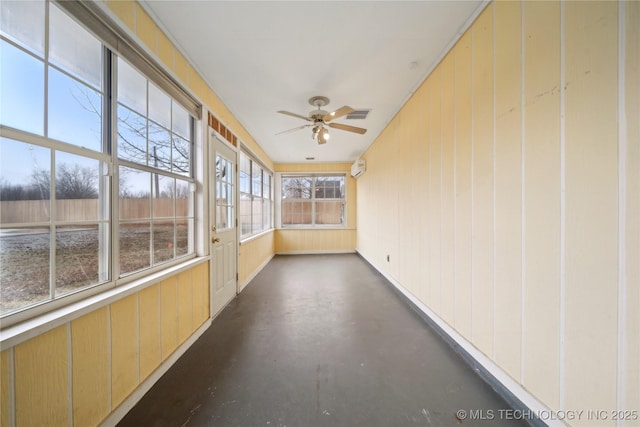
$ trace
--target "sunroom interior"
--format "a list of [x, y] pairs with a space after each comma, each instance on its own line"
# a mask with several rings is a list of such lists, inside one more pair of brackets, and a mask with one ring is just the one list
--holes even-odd
[[[0, 94], [0, 425], [115, 425], [216, 320], [217, 315], [278, 255], [356, 253], [498, 383], [534, 411], [596, 411], [597, 421], [586, 416], [570, 425], [637, 425], [640, 410], [640, 1], [477, 1], [423, 77], [382, 122], [363, 150], [320, 161], [287, 158], [287, 148], [274, 148], [249, 130], [248, 118], [237, 114], [217, 95], [223, 91], [201, 70], [204, 58], [190, 58], [150, 1], [1, 1], [1, 94]], [[310, 140], [306, 129], [301, 140], [316, 150], [331, 146], [339, 133], [322, 146]], [[365, 170], [357, 178], [351, 175], [355, 160], [364, 160]], [[366, 9], [368, 2], [347, 2]]]

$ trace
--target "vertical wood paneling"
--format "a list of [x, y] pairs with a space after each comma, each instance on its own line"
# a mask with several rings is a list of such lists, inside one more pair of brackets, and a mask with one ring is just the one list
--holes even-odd
[[441, 82], [442, 88], [441, 92], [442, 152], [442, 160], [441, 171], [442, 177], [441, 198], [442, 202], [441, 259], [442, 303], [441, 314], [444, 320], [451, 325], [454, 324], [455, 298], [454, 273], [454, 199], [455, 195], [454, 188], [454, 73], [455, 60], [454, 54], [450, 52], [443, 60], [441, 64]]
[[418, 155], [422, 141], [421, 130], [419, 125], [422, 108], [422, 98], [420, 94], [414, 93], [411, 99], [411, 103], [406, 110], [406, 117], [407, 125], [404, 130], [404, 137], [407, 143], [408, 149], [405, 153], [405, 161], [408, 181], [404, 184], [411, 192], [408, 198], [410, 205], [407, 211], [413, 216], [407, 222], [409, 226], [408, 245], [400, 245], [400, 249], [408, 247], [411, 248], [405, 261], [409, 261], [407, 267], [411, 281], [409, 287], [413, 295], [420, 296], [420, 283], [421, 279], [419, 270], [416, 266], [422, 263], [420, 233], [419, 234], [420, 223], [419, 196], [420, 191], [415, 191], [416, 188], [424, 188], [419, 185], [423, 175], [421, 165], [423, 160]]
[[[193, 315], [192, 320], [194, 329], [196, 329], [204, 323], [208, 316], [208, 303], [209, 299], [208, 294], [208, 275], [207, 264], [205, 263], [196, 266], [192, 271], [193, 289]], [[241, 279], [243, 280], [247, 277]]]
[[429, 227], [430, 242], [429, 273], [431, 293], [428, 305], [439, 315], [441, 311], [442, 295], [441, 266], [441, 224], [442, 220], [441, 201], [441, 88], [441, 68], [437, 67], [429, 77], [431, 84], [429, 118], [429, 129], [430, 133], [429, 144], [429, 161], [428, 165], [429, 181]]
[[71, 322], [72, 366], [73, 416], [73, 422], [75, 426], [85, 426], [96, 425], [110, 413], [110, 401], [109, 330], [108, 313], [106, 308], [101, 308]]
[[522, 194], [521, 169], [521, 40], [521, 4], [517, 2], [497, 2], [495, 27], [496, 45], [495, 53], [496, 65], [496, 85], [495, 89], [496, 103], [496, 207], [496, 265], [495, 278], [496, 282], [495, 309], [495, 359], [513, 378], [519, 379], [521, 366], [521, 275], [522, 242], [521, 237], [521, 200]]
[[163, 32], [157, 27], [156, 35], [157, 41], [157, 54], [160, 59], [166, 66], [169, 70], [175, 71], [174, 47], [171, 42]]
[[112, 408], [117, 407], [134, 389], [138, 383], [138, 320], [137, 293], [110, 305], [111, 337], [111, 370]]
[[67, 326], [63, 325], [16, 346], [14, 350], [15, 360], [15, 393], [16, 405], [15, 409], [16, 425], [39, 427], [43, 425], [67, 427], [69, 423], [69, 379], [68, 372], [69, 366], [68, 341]]
[[159, 285], [153, 285], [139, 292], [139, 312], [140, 348], [139, 365], [140, 379], [141, 381], [148, 377], [159, 365], [161, 360], [160, 337], [160, 298]]
[[175, 276], [165, 280], [160, 283], [161, 307], [161, 340], [162, 360], [164, 360], [177, 348], [178, 342], [178, 330], [177, 326], [178, 322], [177, 311], [177, 279]]
[[[640, 5], [636, 2], [497, 2], [489, 4], [472, 26], [365, 153], [369, 168], [358, 182], [358, 249], [385, 273], [419, 296], [422, 302], [447, 321], [447, 242], [453, 240], [454, 327], [543, 403], [555, 410], [604, 407], [634, 410], [640, 395], [640, 262], [640, 122], [640, 33]], [[400, 189], [409, 180], [426, 195], [417, 201], [420, 265], [411, 266], [414, 235], [408, 235], [404, 211], [413, 193], [389, 190], [394, 177]], [[394, 266], [392, 245], [379, 245], [382, 236], [376, 226], [379, 222], [391, 224], [386, 230], [406, 258]], [[453, 108], [453, 149], [447, 152], [449, 108]], [[393, 174], [392, 170], [420, 168], [424, 176], [416, 177], [411, 170]], [[370, 213], [363, 206], [396, 206]], [[415, 166], [407, 155], [409, 151], [423, 162]], [[444, 71], [450, 55], [454, 55], [452, 71]], [[421, 279], [418, 293], [413, 282], [416, 271]], [[453, 184], [447, 179], [451, 155]], [[446, 220], [454, 218], [451, 238]], [[453, 90], [448, 91], [448, 77], [453, 75]], [[444, 285], [439, 295], [436, 278]], [[397, 234], [392, 221], [400, 222]], [[392, 263], [385, 261], [391, 251]], [[590, 424], [584, 419], [574, 424]]]
[[185, 86], [189, 86], [190, 75], [193, 71], [191, 67], [187, 61], [184, 57], [180, 52], [176, 50], [175, 53], [175, 71], [178, 78], [183, 82]]
[[611, 2], [570, 3], [566, 4], [566, 152], [566, 305], [565, 366], [566, 388], [565, 401], [567, 407], [616, 407], [617, 292], [618, 206], [617, 70], [617, 3]]
[[493, 141], [494, 136], [493, 123], [493, 8], [495, 4], [491, 4], [479, 16], [472, 29], [472, 190], [472, 333], [473, 341], [487, 356], [493, 353], [493, 318], [494, 314], [493, 299]]
[[455, 47], [455, 166], [455, 225], [456, 229], [455, 246], [455, 254], [456, 276], [455, 281], [456, 293], [455, 316], [455, 328], [466, 338], [471, 340], [471, 213], [471, 41], [472, 37], [471, 31], [467, 31], [461, 38]]
[[525, 112], [524, 117], [525, 219], [525, 306], [523, 335], [524, 339], [524, 385], [546, 404], [558, 408], [559, 400], [560, 286], [560, 100], [559, 92], [560, 80], [560, 4], [555, 2], [524, 2], [525, 72], [524, 92]]
[[10, 350], [5, 350], [0, 353], [0, 425], [5, 426], [11, 426], [11, 392], [12, 394], [11, 385], [11, 371], [12, 371]]
[[347, 164], [345, 167], [347, 173], [346, 186], [346, 192], [347, 200], [346, 213], [347, 227], [352, 228], [357, 228], [357, 184], [355, 179], [350, 176], [350, 169], [351, 165]]
[[140, 40], [145, 43], [148, 48], [155, 52], [156, 50], [156, 26], [154, 22], [151, 18], [137, 2], [135, 4], [135, 31]]
[[193, 330], [192, 313], [192, 285], [191, 270], [180, 273], [178, 276], [178, 342], [179, 344], [185, 341], [191, 334]]
[[127, 27], [133, 31], [135, 31], [135, 17], [134, 13], [135, 1], [121, 0], [109, 0], [107, 3], [109, 7]]
[[413, 207], [414, 200], [412, 196], [413, 190], [411, 179], [410, 169], [412, 154], [412, 145], [409, 141], [415, 140], [412, 135], [415, 132], [411, 125], [411, 121], [410, 116], [413, 110], [411, 107], [415, 101], [412, 98], [406, 108], [401, 111], [398, 118], [401, 124], [406, 122], [406, 125], [400, 127], [398, 136], [397, 134], [398, 141], [405, 141], [405, 143], [399, 145], [399, 154], [400, 160], [406, 167], [398, 170], [399, 188], [398, 190], [403, 193], [398, 199], [397, 212], [397, 218], [399, 222], [399, 237], [403, 244], [399, 246], [399, 279], [411, 293], [415, 293], [417, 276], [412, 268], [412, 263], [417, 261], [414, 257], [417, 251], [418, 241], [414, 237], [416, 234], [414, 228], [416, 222], [415, 217], [416, 212]]
[[417, 271], [418, 279], [416, 295], [423, 301], [427, 301], [426, 298], [428, 279], [428, 266], [426, 261], [428, 258], [428, 223], [427, 218], [429, 194], [426, 190], [428, 187], [428, 175], [423, 166], [428, 158], [428, 128], [425, 111], [428, 104], [428, 94], [426, 84], [423, 84], [416, 93], [417, 103], [417, 109], [415, 119], [417, 122], [417, 147], [413, 156], [416, 160], [416, 188], [425, 190], [415, 192], [415, 198], [417, 202], [417, 214], [419, 218], [416, 225], [416, 233], [419, 241], [418, 248], [418, 257], [419, 261], [414, 267]]
[[640, 261], [640, 184], [640, 120], [635, 119], [640, 117], [640, 25], [640, 2], [626, 2], [624, 6], [625, 10], [624, 24], [625, 43], [624, 84], [626, 119], [626, 174], [624, 182], [626, 196], [625, 229], [625, 255], [626, 319], [622, 326], [621, 337], [624, 343], [621, 347], [622, 353], [620, 357], [623, 362], [619, 368], [621, 377], [626, 379], [626, 383], [622, 387], [623, 394], [621, 398], [625, 409], [633, 409], [635, 402], [640, 402]]
[[422, 261], [420, 264], [420, 273], [421, 281], [420, 285], [422, 300], [427, 306], [432, 307], [433, 284], [431, 268], [431, 262], [433, 247], [435, 243], [432, 234], [432, 227], [431, 218], [434, 214], [432, 205], [431, 184], [431, 173], [428, 169], [431, 162], [431, 143], [432, 139], [431, 120], [431, 114], [433, 91], [433, 79], [428, 78], [423, 85], [424, 92], [421, 115], [421, 121], [425, 123], [424, 129], [423, 154], [421, 157], [424, 165], [421, 185], [423, 196], [422, 204], [423, 208], [420, 215], [419, 220], [422, 225], [421, 229], [422, 233]]
[[385, 169], [385, 177], [381, 184], [383, 190], [381, 204], [377, 206], [384, 206], [382, 217], [379, 220], [378, 226], [384, 231], [379, 241], [386, 261], [386, 254], [390, 257], [387, 263], [389, 267], [389, 272], [392, 277], [397, 278], [399, 274], [399, 247], [400, 243], [398, 239], [400, 225], [397, 216], [397, 209], [399, 197], [399, 182], [396, 165], [399, 165], [399, 150], [397, 137], [399, 124], [394, 120], [388, 127], [389, 131], [388, 136], [391, 143], [386, 145], [385, 156], [386, 160]]

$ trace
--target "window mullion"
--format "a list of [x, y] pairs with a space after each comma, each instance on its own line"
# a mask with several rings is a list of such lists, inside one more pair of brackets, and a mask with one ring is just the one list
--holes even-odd
[[50, 300], [55, 299], [56, 267], [56, 227], [55, 221], [56, 217], [55, 172], [55, 157], [56, 151], [51, 149], [50, 161], [49, 200], [50, 205], [49, 214], [50, 215], [49, 222], [50, 241], [49, 254], [49, 262], [50, 264], [49, 269], [50, 273], [49, 282], [49, 296]]
[[117, 161], [118, 151], [117, 137], [118, 133], [117, 122], [117, 106], [118, 68], [115, 54], [108, 50], [110, 60], [105, 66], [106, 75], [105, 80], [110, 86], [105, 87], [105, 111], [108, 111], [108, 121], [104, 122], [107, 130], [108, 141], [107, 141], [111, 162], [109, 166], [110, 202], [110, 213], [111, 243], [110, 248], [111, 266], [110, 270], [111, 276], [111, 280], [116, 280], [120, 275], [120, 241], [119, 236], [120, 232], [119, 193], [120, 189], [119, 180], [119, 169]]
[[312, 216], [312, 226], [316, 226], [316, 217], [315, 219], [316, 211], [316, 199], [315, 195], [316, 191], [316, 177], [312, 177], [311, 182], [312, 183], [311, 188], [311, 196]]

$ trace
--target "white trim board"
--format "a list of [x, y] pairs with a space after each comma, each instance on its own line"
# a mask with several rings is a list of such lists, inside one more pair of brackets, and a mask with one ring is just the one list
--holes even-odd
[[[361, 252], [356, 250], [357, 254], [361, 257], [382, 275], [406, 301], [453, 349], [457, 353], [463, 358], [480, 377], [484, 380], [503, 398], [517, 410], [530, 411], [535, 414], [551, 415], [557, 412], [547, 407], [521, 385], [511, 378], [506, 372], [474, 346], [474, 345], [461, 335], [393, 278], [382, 270]], [[548, 419], [553, 417], [544, 417], [545, 419], [527, 419], [530, 425], [535, 426], [565, 427], [568, 425], [557, 419]]]
[[300, 251], [290, 251], [286, 252], [276, 251], [274, 255], [307, 255], [330, 254], [347, 254], [358, 253], [355, 249], [353, 250], [322, 250]]

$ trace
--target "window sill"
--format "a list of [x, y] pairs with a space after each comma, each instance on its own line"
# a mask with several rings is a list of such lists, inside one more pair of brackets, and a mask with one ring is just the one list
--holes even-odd
[[244, 245], [265, 235], [269, 233], [271, 233], [275, 231], [274, 227], [269, 229], [261, 232], [254, 235], [252, 235], [241, 240], [240, 241], [240, 246]]
[[356, 230], [352, 227], [340, 226], [332, 226], [334, 225], [321, 226], [317, 225], [313, 226], [293, 225], [291, 226], [282, 226], [276, 229], [279, 230]]
[[14, 346], [91, 312], [110, 304], [125, 297], [140, 291], [165, 279], [209, 260], [208, 256], [194, 258], [163, 270], [132, 281], [128, 283], [86, 298], [68, 305], [9, 327], [0, 331], [0, 347], [3, 349]]

